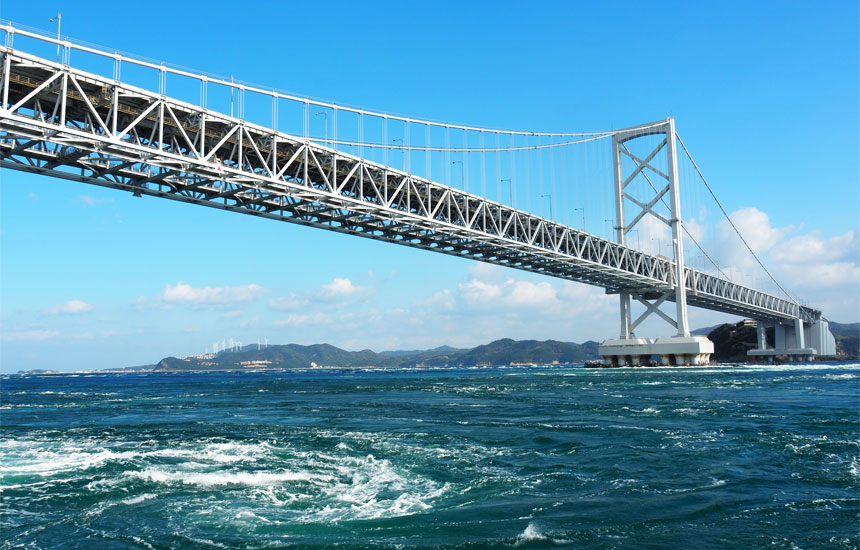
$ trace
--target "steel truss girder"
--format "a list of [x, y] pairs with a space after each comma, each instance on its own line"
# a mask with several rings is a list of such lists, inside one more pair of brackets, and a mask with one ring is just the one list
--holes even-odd
[[[446, 253], [604, 287], [609, 292], [624, 292], [628, 289], [663, 289], [674, 286], [674, 263], [465, 192], [311, 142], [150, 92], [7, 48], [1, 51], [3, 102], [0, 106], [0, 166], [280, 220]], [[784, 320], [800, 316], [797, 304], [687, 268], [684, 282], [693, 305], [765, 319]], [[53, 107], [49, 117], [36, 102]], [[807, 315], [821, 314], [807, 309]]]

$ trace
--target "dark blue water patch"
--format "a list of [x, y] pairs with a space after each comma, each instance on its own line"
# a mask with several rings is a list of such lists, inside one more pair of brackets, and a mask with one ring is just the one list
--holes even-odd
[[241, 373], [8, 376], [0, 379], [0, 536], [3, 548], [258, 548], [281, 547], [312, 548], [681, 548], [857, 548], [858, 493], [860, 489], [859, 364], [727, 368], [594, 370], [567, 367]]

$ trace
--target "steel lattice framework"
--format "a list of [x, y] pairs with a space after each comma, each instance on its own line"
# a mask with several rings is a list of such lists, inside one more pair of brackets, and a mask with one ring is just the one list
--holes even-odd
[[[346, 233], [469, 258], [603, 287], [610, 293], [628, 293], [657, 300], [677, 286], [673, 262], [501, 204], [349, 154], [162, 95], [5, 47], [2, 51], [2, 108], [0, 112], [0, 166], [9, 168], [207, 206]], [[820, 318], [820, 311], [686, 267], [683, 276], [689, 305], [778, 322], [798, 318], [808, 321]]]

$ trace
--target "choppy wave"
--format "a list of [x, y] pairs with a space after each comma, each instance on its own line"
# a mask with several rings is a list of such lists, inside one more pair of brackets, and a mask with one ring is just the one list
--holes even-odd
[[818, 365], [597, 370], [561, 368], [450, 369], [376, 372], [318, 372], [241, 375], [203, 374], [185, 376], [7, 377], [2, 384], [3, 430], [0, 434], [0, 490], [4, 512], [0, 525], [11, 547], [81, 547], [80, 539], [92, 547], [367, 547], [603, 547], [647, 541], [658, 547], [694, 546], [704, 539], [725, 541], [724, 547], [745, 548], [751, 539], [764, 546], [841, 547], [854, 540], [860, 472], [857, 414], [859, 365]]

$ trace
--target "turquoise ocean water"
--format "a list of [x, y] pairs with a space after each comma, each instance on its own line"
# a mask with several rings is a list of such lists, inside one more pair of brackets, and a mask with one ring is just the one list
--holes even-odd
[[860, 364], [761, 367], [591, 370], [572, 366], [385, 371], [320, 371], [226, 374], [91, 374], [1, 377], [0, 386], [0, 548], [578, 548], [766, 548], [783, 549], [857, 548], [860, 480]]

